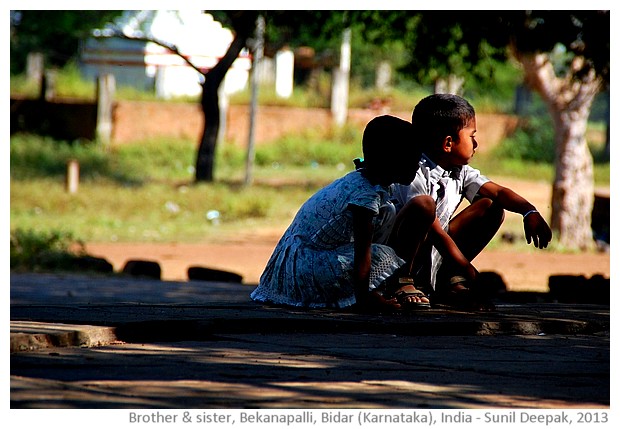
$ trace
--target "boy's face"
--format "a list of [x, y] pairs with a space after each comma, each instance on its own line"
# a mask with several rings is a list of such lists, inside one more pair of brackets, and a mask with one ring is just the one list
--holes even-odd
[[478, 144], [475, 137], [476, 129], [476, 120], [474, 117], [466, 126], [459, 131], [457, 140], [455, 140], [451, 146], [449, 158], [452, 165], [457, 166], [468, 164], [472, 157], [473, 157]]

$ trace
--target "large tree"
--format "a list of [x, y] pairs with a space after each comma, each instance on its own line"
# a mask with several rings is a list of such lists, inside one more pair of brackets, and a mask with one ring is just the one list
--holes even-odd
[[556, 152], [555, 159], [555, 177], [553, 185], [551, 227], [558, 232], [559, 242], [563, 247], [585, 249], [592, 245], [591, 217], [594, 195], [593, 162], [586, 140], [586, 128], [594, 98], [609, 82], [610, 34], [610, 19], [608, 11], [549, 11], [545, 12], [523, 12], [515, 17], [511, 43], [512, 51], [523, 67], [526, 84], [538, 93], [547, 106], [554, 123]]

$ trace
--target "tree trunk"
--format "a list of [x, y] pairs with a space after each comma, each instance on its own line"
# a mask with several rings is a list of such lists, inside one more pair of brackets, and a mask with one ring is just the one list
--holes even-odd
[[[593, 100], [601, 85], [593, 71], [583, 74], [578, 78], [571, 73], [563, 78], [557, 78], [552, 65], [545, 54], [523, 54], [518, 57], [524, 67], [526, 84], [539, 93], [548, 107], [554, 124], [556, 152], [555, 157], [555, 177], [553, 185], [551, 227], [556, 233], [560, 246], [570, 249], [587, 249], [593, 245], [591, 222], [594, 196], [593, 161], [586, 139], [586, 128]], [[577, 57], [572, 64], [572, 72], [581, 71], [582, 61]]]
[[220, 114], [218, 90], [227, 72], [245, 45], [247, 37], [253, 29], [253, 25], [248, 25], [249, 21], [245, 15], [241, 19], [237, 19], [235, 27], [236, 35], [224, 56], [211, 70], [204, 74], [204, 81], [202, 85], [201, 105], [204, 115], [204, 127], [197, 154], [195, 170], [195, 181], [200, 182], [212, 182], [214, 178], [214, 168], [215, 154], [220, 123]]
[[220, 116], [218, 88], [223, 78], [210, 73], [205, 74], [205, 80], [202, 86], [201, 105], [204, 117], [204, 123], [203, 130], [197, 154], [195, 170], [195, 180], [198, 182], [212, 182], [214, 177], [215, 152], [220, 123]]
[[593, 245], [593, 236], [591, 226], [591, 218], [594, 196], [593, 160], [585, 138], [585, 133], [589, 111], [579, 113], [572, 111], [565, 112], [553, 112], [556, 136], [555, 180], [553, 186], [551, 227], [558, 232], [559, 243], [562, 247], [585, 250]]

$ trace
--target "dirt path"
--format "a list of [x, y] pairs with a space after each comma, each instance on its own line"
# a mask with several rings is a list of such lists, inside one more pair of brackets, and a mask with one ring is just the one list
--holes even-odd
[[[256, 284], [276, 243], [272, 242], [199, 243], [193, 244], [160, 244], [130, 243], [118, 244], [110, 243], [88, 244], [87, 249], [90, 254], [106, 258], [119, 272], [129, 259], [146, 259], [158, 261], [162, 269], [162, 278], [166, 280], [187, 280], [187, 269], [193, 265], [201, 266], [231, 271], [241, 274], [245, 283]], [[501, 274], [510, 291], [547, 291], [548, 277], [553, 274], [591, 275], [596, 274], [610, 275], [610, 262], [608, 254], [562, 254], [543, 251], [522, 252], [498, 251], [485, 251], [473, 262], [480, 271], [494, 271]]]
[[[256, 284], [282, 232], [278, 229], [247, 232], [242, 236], [217, 242], [188, 243], [91, 243], [87, 245], [87, 252], [92, 255], [106, 258], [117, 271], [122, 269], [126, 262], [131, 259], [146, 259], [158, 261], [162, 269], [162, 279], [167, 280], [187, 280], [187, 268], [194, 265], [232, 271], [243, 275], [244, 283]], [[535, 250], [516, 252], [508, 250], [485, 250], [473, 263], [481, 271], [494, 271], [503, 276], [509, 290], [522, 291], [547, 291], [548, 276], [555, 274], [582, 275], [589, 277], [595, 274], [610, 275], [610, 258], [608, 253], [569, 254]], [[548, 220], [548, 209], [551, 192], [549, 184], [541, 182], [530, 182], [507, 179], [495, 179], [501, 184], [516, 190], [534, 204]], [[505, 225], [511, 222], [521, 222], [519, 216], [509, 213]], [[597, 192], [608, 193], [610, 189], [602, 189]]]

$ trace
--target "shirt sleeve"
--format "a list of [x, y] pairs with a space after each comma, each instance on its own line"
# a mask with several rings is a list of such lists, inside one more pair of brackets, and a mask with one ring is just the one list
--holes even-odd
[[472, 167], [468, 166], [464, 166], [461, 174], [463, 175], [463, 194], [467, 200], [471, 203], [478, 193], [481, 187], [486, 183], [490, 181], [490, 179], [480, 173], [480, 171]]
[[378, 186], [374, 186], [360, 176], [350, 184], [348, 186], [347, 192], [349, 196], [347, 200], [347, 205], [352, 205], [364, 208], [369, 210], [376, 216], [379, 212], [383, 199], [387, 199], [387, 191]]

